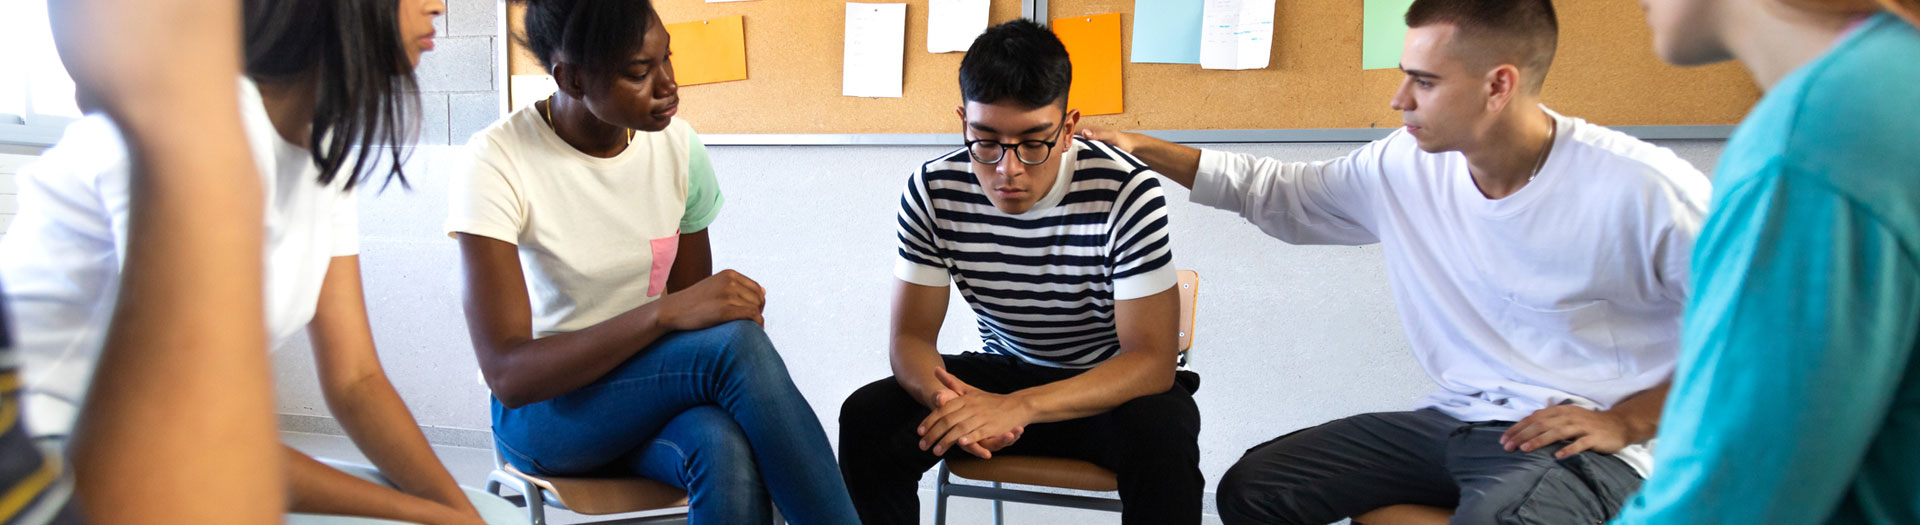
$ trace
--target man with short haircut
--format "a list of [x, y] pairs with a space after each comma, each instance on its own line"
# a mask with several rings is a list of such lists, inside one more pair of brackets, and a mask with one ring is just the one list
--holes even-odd
[[1295, 244], [1382, 244], [1394, 295], [1414, 356], [1440, 388], [1410, 412], [1362, 414], [1282, 436], [1253, 448], [1221, 479], [1217, 501], [1225, 523], [1327, 523], [1399, 503], [1456, 508], [1453, 523], [1598, 523], [1614, 514], [1647, 473], [1650, 447], [1675, 361], [1691, 251], [1708, 197], [1708, 179], [1672, 152], [1545, 108], [1538, 97], [1554, 52], [1558, 25], [1548, 0], [1415, 0], [1405, 18], [1409, 26], [1401, 66], [1407, 78], [1390, 103], [1403, 114], [1407, 126], [1342, 158], [1310, 163], [1289, 163], [1218, 151], [1201, 151], [1130, 133], [1087, 132], [1135, 154], [1155, 170], [1192, 189], [1192, 201], [1234, 211], [1276, 238]]
[[[1030, 21], [1018, 20], [989, 29], [976, 39], [959, 67], [963, 106], [957, 109], [968, 145], [926, 163], [911, 176], [900, 202], [890, 361], [895, 375], [860, 388], [842, 406], [839, 448], [842, 471], [861, 519], [868, 525], [917, 523], [919, 479], [943, 457], [1015, 455], [1062, 457], [1089, 461], [1116, 473], [1125, 524], [1198, 524], [1205, 484], [1198, 467], [1199, 411], [1192, 397], [1199, 376], [1176, 368], [1178, 299], [1165, 202], [1156, 176], [1137, 160], [1105, 144], [1073, 137], [1079, 114], [1066, 106], [1072, 69], [1065, 48], [1053, 33]], [[985, 351], [943, 356], [934, 347], [948, 306], [950, 283], [975, 311]]]

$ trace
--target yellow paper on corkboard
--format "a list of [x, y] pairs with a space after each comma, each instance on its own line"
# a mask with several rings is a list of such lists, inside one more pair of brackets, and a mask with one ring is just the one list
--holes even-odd
[[1121, 113], [1123, 109], [1122, 90], [1120, 13], [1058, 18], [1052, 20], [1052, 29], [1061, 40], [1069, 53], [1073, 72], [1068, 104], [1070, 108], [1080, 110], [1083, 115], [1097, 115]]
[[683, 86], [748, 79], [742, 15], [672, 24], [665, 26], [671, 37], [671, 49], [676, 81]]

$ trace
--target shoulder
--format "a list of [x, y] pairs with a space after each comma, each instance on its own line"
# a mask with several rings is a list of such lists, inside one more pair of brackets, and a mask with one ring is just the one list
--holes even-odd
[[1619, 131], [1592, 124], [1576, 118], [1564, 117], [1571, 121], [1568, 140], [1561, 142], [1568, 147], [1568, 161], [1576, 163], [1580, 171], [1575, 178], [1589, 182], [1589, 188], [1615, 192], [1623, 198], [1643, 198], [1654, 196], [1673, 197], [1704, 205], [1710, 194], [1709, 180], [1704, 173], [1670, 149], [1649, 143]]
[[50, 182], [63, 179], [90, 182], [92, 177], [105, 173], [125, 172], [129, 168], [130, 158], [122, 135], [116, 124], [106, 116], [97, 114], [80, 119], [67, 127], [56, 144], [21, 170], [35, 182]]
[[1774, 117], [1768, 123], [1786, 131], [1777, 143], [1794, 176], [1815, 177], [1853, 198], [1866, 202], [1920, 198], [1920, 191], [1905, 183], [1906, 191], [1890, 191], [1888, 175], [1920, 166], [1920, 151], [1911, 138], [1920, 131], [1920, 90], [1914, 90], [1911, 79], [1920, 78], [1920, 44], [1920, 33], [1896, 17], [1883, 13], [1866, 23], [1827, 54], [1781, 82], [1767, 98], [1779, 96], [1784, 100], [1762, 100]]
[[550, 133], [546, 120], [532, 103], [513, 112], [471, 135], [466, 144], [466, 150], [478, 160], [504, 160], [515, 155], [544, 149], [549, 147], [543, 134]]
[[971, 183], [973, 178], [971, 170], [972, 161], [965, 147], [956, 149], [924, 162], [910, 176], [910, 183], [924, 187], [932, 186], [942, 181]]

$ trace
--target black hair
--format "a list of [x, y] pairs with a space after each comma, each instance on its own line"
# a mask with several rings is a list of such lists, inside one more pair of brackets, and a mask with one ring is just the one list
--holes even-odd
[[407, 185], [401, 165], [415, 129], [409, 125], [420, 112], [417, 85], [400, 30], [398, 0], [246, 0], [243, 6], [246, 75], [257, 80], [273, 82], [314, 82], [317, 93], [308, 148], [319, 170], [319, 182], [327, 185], [348, 166], [352, 166], [346, 186], [349, 190], [376, 171], [375, 149], [384, 147], [392, 157], [384, 168], [389, 181]]
[[1557, 45], [1558, 24], [1555, 10], [1550, 0], [1416, 0], [1405, 15], [1407, 27], [1421, 27], [1433, 24], [1444, 23], [1455, 25], [1460, 40], [1473, 40], [1469, 47], [1491, 51], [1497, 54], [1488, 58], [1522, 67], [1526, 85], [1534, 92], [1538, 92], [1552, 63]]
[[650, 0], [509, 0], [526, 5], [523, 33], [513, 36], [517, 41], [531, 51], [551, 73], [556, 63], [563, 61], [580, 66], [589, 76], [596, 78], [622, 71], [629, 58], [641, 48], [648, 29], [657, 21]]
[[959, 70], [959, 83], [964, 100], [988, 104], [1012, 101], [1030, 109], [1057, 103], [1064, 104], [1069, 93], [1072, 77], [1072, 67], [1065, 47], [1053, 32], [1030, 20], [1018, 19], [989, 28], [977, 37], [963, 58]]

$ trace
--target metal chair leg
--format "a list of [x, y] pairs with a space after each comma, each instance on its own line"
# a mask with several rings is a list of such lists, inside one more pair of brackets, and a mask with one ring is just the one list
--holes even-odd
[[532, 486], [526, 493], [526, 499], [530, 525], [547, 525], [546, 519], [544, 513], [545, 505], [545, 495], [542, 489], [536, 486]]
[[947, 498], [946, 489], [949, 482], [949, 472], [947, 464], [942, 460], [939, 467], [939, 471], [936, 480], [935, 525], [946, 525]]
[[[1003, 510], [1004, 502], [997, 499], [993, 501], [994, 525], [1004, 525], [1004, 512]], [[996, 489], [1002, 488], [1001, 482], [993, 482], [992, 487]]]

